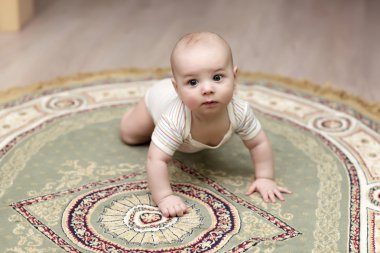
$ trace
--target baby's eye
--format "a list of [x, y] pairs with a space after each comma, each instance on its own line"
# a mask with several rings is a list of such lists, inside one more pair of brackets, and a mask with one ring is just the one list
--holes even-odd
[[198, 81], [194, 79], [192, 79], [188, 81], [188, 84], [191, 86], [196, 86], [198, 83]]
[[223, 77], [222, 75], [218, 74], [214, 76], [213, 79], [215, 81], [221, 81]]

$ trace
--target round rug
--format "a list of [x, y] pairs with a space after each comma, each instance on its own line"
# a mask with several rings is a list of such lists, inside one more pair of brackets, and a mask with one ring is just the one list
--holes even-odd
[[170, 76], [169, 70], [142, 70], [132, 69], [91, 74], [85, 74], [4, 92], [0, 109], [0, 193], [1, 205], [0, 252], [252, 252], [327, 252], [376, 252], [380, 250], [379, 238], [380, 204], [380, 127], [378, 105], [371, 105], [362, 100], [308, 83], [270, 75], [241, 73], [236, 93], [251, 103], [272, 144], [276, 166], [276, 181], [293, 191], [282, 203], [266, 204], [257, 193], [246, 197], [244, 193], [253, 177], [249, 154], [240, 140], [235, 136], [220, 149], [203, 151], [195, 154], [176, 154], [168, 167], [174, 191], [183, 198], [191, 209], [184, 217], [164, 218], [153, 203], [147, 187], [144, 165], [148, 145], [128, 146], [119, 141], [118, 126], [121, 115], [135, 104], [150, 85], [162, 78]]

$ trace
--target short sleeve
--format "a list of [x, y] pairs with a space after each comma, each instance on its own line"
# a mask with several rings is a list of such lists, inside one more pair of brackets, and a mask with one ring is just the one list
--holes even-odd
[[235, 115], [236, 119], [236, 127], [235, 132], [244, 140], [249, 140], [255, 137], [259, 133], [261, 129], [261, 125], [259, 121], [254, 114], [254, 113], [251, 107], [248, 102], [241, 100], [236, 100], [234, 106]]
[[184, 107], [181, 101], [178, 99], [169, 110], [169, 111], [163, 114], [157, 123], [154, 130], [151, 138], [153, 143], [165, 153], [171, 156], [176, 152], [183, 143], [184, 139], [185, 117]]

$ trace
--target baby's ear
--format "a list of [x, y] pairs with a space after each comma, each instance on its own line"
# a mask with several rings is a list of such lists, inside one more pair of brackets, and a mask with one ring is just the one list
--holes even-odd
[[176, 80], [173, 78], [171, 78], [171, 81], [174, 88], [177, 93], [177, 91], [178, 88]]
[[234, 78], [236, 79], [237, 78], [238, 68], [237, 66], [234, 66], [233, 70]]
[[238, 70], [237, 66], [234, 66], [233, 70], [234, 80], [234, 90], [236, 88], [237, 84], [237, 76]]

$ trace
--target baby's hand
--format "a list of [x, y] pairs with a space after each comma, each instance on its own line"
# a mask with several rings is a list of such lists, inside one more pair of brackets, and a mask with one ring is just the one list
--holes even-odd
[[188, 207], [184, 204], [180, 197], [173, 195], [169, 195], [158, 202], [158, 207], [159, 209], [165, 217], [173, 217], [177, 216], [180, 217], [184, 215], [187, 211]]
[[253, 182], [249, 188], [246, 193], [246, 195], [249, 195], [256, 191], [260, 193], [266, 203], [267, 202], [271, 201], [273, 203], [277, 202], [276, 201], [276, 197], [282, 201], [284, 201], [284, 198], [281, 193], [290, 193], [292, 192], [287, 189], [282, 187], [277, 186], [277, 184], [273, 181], [275, 180], [264, 178], [258, 178]]

